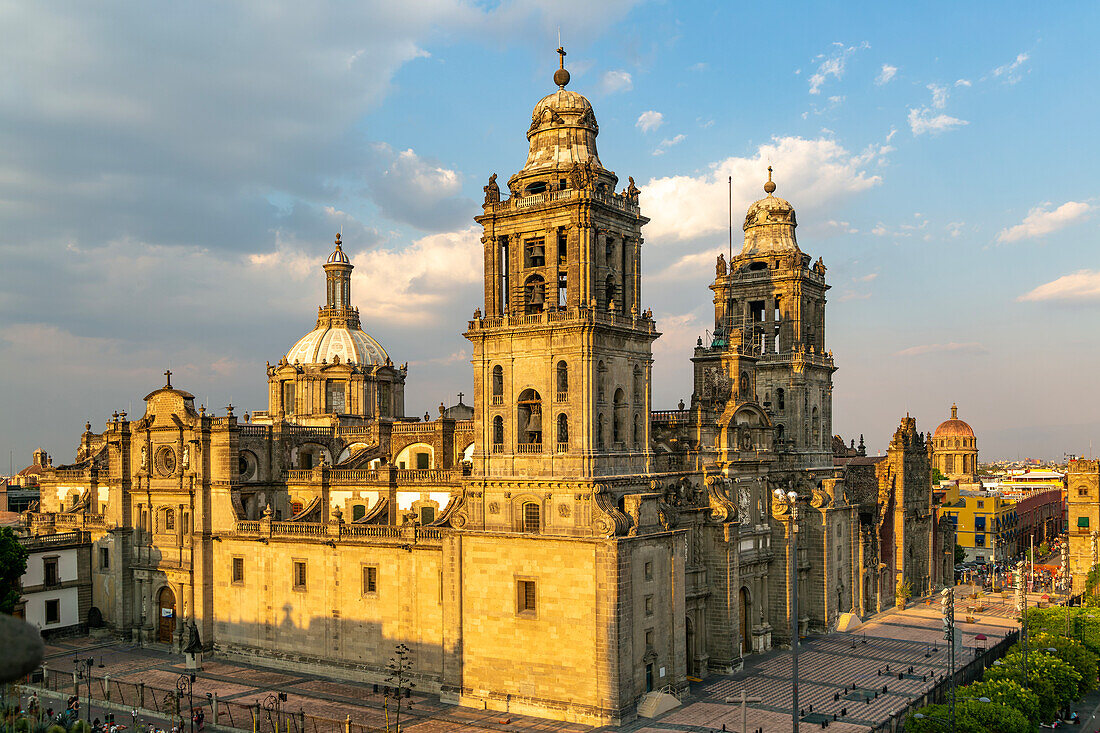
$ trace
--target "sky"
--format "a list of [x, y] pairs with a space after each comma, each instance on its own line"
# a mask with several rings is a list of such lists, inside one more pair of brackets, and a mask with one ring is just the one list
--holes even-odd
[[559, 32], [573, 89], [591, 98], [600, 127], [599, 157], [622, 180], [634, 176], [649, 223], [643, 231], [643, 299], [664, 335], [654, 345], [654, 408], [669, 408], [690, 395], [690, 348], [712, 322], [713, 259], [728, 246], [728, 177], [732, 176], [735, 232], [773, 165], [778, 191], [797, 208], [799, 247], [828, 266], [827, 347], [835, 354], [834, 432], [881, 452], [906, 412], [926, 431], [947, 418], [952, 401], [977, 433], [982, 459], [1088, 454], [1100, 437], [1096, 375], [1100, 371], [1099, 146], [1097, 140], [1100, 4], [1067, 2], [1054, 13], [1036, 3], [789, 3], [416, 1], [312, 3], [34, 3], [0, 0], [0, 399], [0, 448], [18, 470], [41, 445], [61, 464], [72, 460], [86, 419], [99, 431], [114, 410], [141, 415], [143, 395], [163, 385], [164, 370], [214, 412], [266, 409], [265, 361], [276, 362], [313, 324], [324, 294], [321, 266], [339, 230], [355, 267], [353, 294], [365, 327], [399, 363], [408, 361], [407, 414], [415, 415], [472, 390], [471, 349], [460, 333], [482, 299], [480, 235], [473, 224], [489, 174], [504, 180], [524, 164], [531, 108], [552, 90]]

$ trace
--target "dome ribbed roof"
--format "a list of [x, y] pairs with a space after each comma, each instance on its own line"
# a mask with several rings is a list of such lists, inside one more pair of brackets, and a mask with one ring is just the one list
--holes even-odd
[[935, 430], [933, 437], [938, 438], [961, 437], [976, 437], [970, 425], [957, 417], [957, 406], [953, 404], [952, 407], [951, 418], [941, 423]]
[[288, 363], [318, 364], [324, 362], [332, 364], [337, 356], [344, 362], [352, 362], [364, 365], [385, 365], [389, 360], [387, 352], [377, 341], [360, 329], [341, 326], [322, 326], [305, 335], [291, 348], [285, 357]]
[[795, 235], [796, 221], [795, 210], [789, 202], [773, 195], [776, 186], [771, 179], [772, 169], [768, 167], [769, 178], [764, 188], [767, 196], [755, 202], [748, 208], [743, 227], [745, 234], [741, 255], [768, 254], [799, 251]]

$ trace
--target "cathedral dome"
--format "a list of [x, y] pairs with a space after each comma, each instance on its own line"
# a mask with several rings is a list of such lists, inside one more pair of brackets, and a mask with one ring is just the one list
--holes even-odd
[[941, 423], [935, 430], [933, 436], [935, 438], [966, 437], [970, 438], [976, 437], [970, 425], [957, 417], [957, 406], [953, 404], [951, 410], [951, 418]]
[[351, 362], [363, 365], [385, 365], [389, 360], [388, 354], [377, 341], [360, 329], [346, 326], [335, 326], [322, 325], [302, 337], [285, 356], [288, 363], [318, 364], [323, 362], [332, 363], [339, 357], [340, 362]]
[[748, 208], [743, 228], [745, 235], [741, 255], [757, 255], [799, 251], [795, 235], [796, 219], [794, 208], [789, 202], [773, 195], [777, 185], [771, 179], [773, 169], [769, 166], [768, 170], [769, 178], [764, 187], [767, 196], [755, 202]]
[[561, 180], [568, 180], [567, 188], [585, 188], [579, 182], [592, 183], [591, 177], [600, 179], [613, 190], [618, 178], [604, 168], [598, 156], [596, 141], [598, 127], [591, 102], [583, 95], [565, 88], [570, 76], [563, 66], [553, 75], [557, 90], [539, 100], [533, 108], [531, 125], [528, 130], [529, 152], [525, 165], [509, 182], [512, 189], [522, 195], [542, 192], [549, 187], [560, 186]]

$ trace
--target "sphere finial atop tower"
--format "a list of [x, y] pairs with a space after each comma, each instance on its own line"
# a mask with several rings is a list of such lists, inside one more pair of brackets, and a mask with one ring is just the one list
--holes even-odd
[[559, 46], [557, 52], [560, 56], [559, 69], [555, 71], [553, 78], [554, 83], [558, 85], [560, 89], [564, 89], [570, 80], [570, 75], [568, 71], [564, 69], [564, 60], [566, 53], [563, 46]]
[[772, 179], [772, 173], [773, 171], [772, 166], [769, 165], [768, 169], [768, 181], [764, 185], [764, 190], [770, 197], [776, 189], [776, 185]]

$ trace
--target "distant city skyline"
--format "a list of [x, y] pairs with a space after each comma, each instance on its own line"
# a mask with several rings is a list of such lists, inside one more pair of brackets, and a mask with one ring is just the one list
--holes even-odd
[[800, 248], [829, 267], [828, 344], [836, 360], [833, 431], [880, 454], [907, 412], [928, 432], [948, 417], [952, 401], [977, 435], [980, 461], [1088, 453], [1100, 430], [1096, 416], [1100, 285], [1095, 98], [1100, 65], [1090, 34], [1100, 18], [1095, 4], [1073, 3], [1058, 12], [988, 3], [932, 9], [864, 4], [739, 7], [624, 2], [485, 5], [437, 1], [267, 10], [199, 3], [165, 9], [129, 4], [47, 6], [0, 2], [0, 58], [12, 77], [0, 90], [0, 452], [12, 451], [18, 471], [40, 444], [60, 463], [71, 461], [86, 419], [98, 430], [115, 409], [141, 414], [141, 397], [163, 384], [163, 371], [219, 414], [231, 400], [238, 412], [267, 408], [264, 361], [276, 362], [310, 327], [324, 296], [320, 267], [338, 230], [356, 267], [354, 287], [364, 326], [398, 363], [409, 361], [407, 413], [416, 416], [473, 391], [465, 322], [481, 301], [481, 247], [474, 223], [486, 178], [495, 171], [503, 182], [523, 165], [531, 107], [552, 88], [559, 28], [574, 89], [591, 98], [600, 127], [600, 158], [624, 182], [634, 176], [646, 216], [642, 295], [663, 335], [654, 346], [654, 408], [668, 409], [691, 396], [689, 352], [710, 325], [713, 258], [728, 247], [727, 177], [733, 177], [734, 249], [739, 248], [743, 214], [774, 166], [777, 192], [798, 210]]

